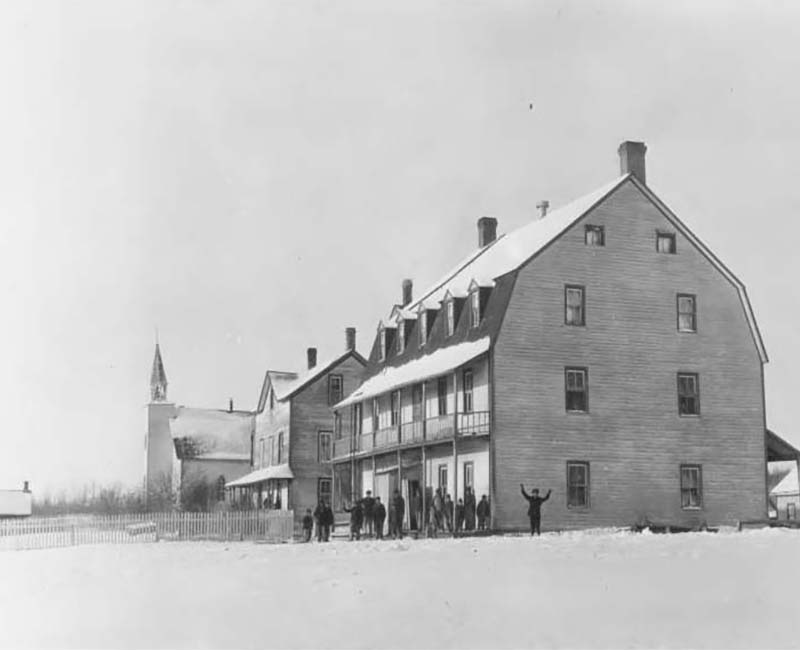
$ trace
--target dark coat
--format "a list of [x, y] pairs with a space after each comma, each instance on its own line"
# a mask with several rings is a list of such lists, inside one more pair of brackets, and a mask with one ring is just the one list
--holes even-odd
[[310, 515], [305, 515], [303, 518], [302, 523], [303, 529], [307, 530], [311, 530], [312, 529], [314, 524], [314, 520], [312, 516]]
[[549, 499], [551, 492], [549, 489], [545, 497], [541, 497], [529, 495], [525, 492], [524, 487], [520, 486], [522, 495], [529, 502], [528, 515], [531, 519], [539, 518], [541, 514], [541, 505]]
[[344, 507], [344, 511], [350, 513], [350, 521], [351, 527], [356, 528], [360, 528], [363, 522], [363, 512], [360, 503], [356, 502], [351, 508]]
[[375, 521], [384, 521], [386, 518], [386, 509], [383, 503], [376, 503], [374, 507], [373, 513]]
[[375, 500], [372, 496], [368, 497], [365, 497], [361, 502], [364, 516], [367, 518], [371, 518], [374, 516]]
[[405, 514], [405, 501], [403, 497], [399, 494], [393, 498], [392, 503], [396, 522], [402, 522]]
[[482, 500], [477, 503], [477, 513], [478, 517], [489, 518], [490, 516], [490, 505], [488, 500]]
[[319, 504], [314, 511], [314, 518], [319, 526], [332, 526], [334, 519], [333, 512], [329, 506]]

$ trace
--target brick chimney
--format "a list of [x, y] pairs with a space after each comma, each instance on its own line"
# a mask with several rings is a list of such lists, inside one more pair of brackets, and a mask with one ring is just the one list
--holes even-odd
[[479, 218], [477, 222], [479, 241], [479, 247], [484, 247], [492, 242], [496, 239], [497, 219], [490, 217], [484, 217]]
[[539, 217], [540, 219], [545, 217], [548, 211], [549, 207], [549, 201], [543, 200], [536, 204], [537, 211], [539, 209]]
[[317, 349], [313, 347], [307, 348], [307, 360], [308, 370], [312, 369], [316, 366], [317, 360]]
[[355, 350], [356, 346], [356, 327], [347, 327], [345, 331], [346, 335], [346, 351]]
[[228, 407], [229, 412], [233, 412], [234, 408], [234, 403], [233, 398], [229, 398], [229, 409]]
[[411, 303], [413, 299], [413, 283], [411, 279], [404, 279], [402, 282], [402, 301], [401, 305], [405, 306]]
[[27, 493], [28, 492], [30, 492], [29, 485], [29, 480], [28, 482], [27, 480], [23, 482], [23, 491]]
[[625, 141], [619, 146], [618, 151], [620, 162], [620, 171], [622, 175], [630, 173], [643, 183], [646, 183], [645, 156], [647, 148], [644, 142]]

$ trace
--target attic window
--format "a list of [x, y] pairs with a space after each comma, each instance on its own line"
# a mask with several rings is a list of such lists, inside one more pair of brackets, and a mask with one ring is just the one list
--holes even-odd
[[387, 347], [387, 335], [385, 327], [381, 326], [379, 330], [379, 357], [380, 361], [384, 361], [386, 359]]
[[427, 315], [426, 311], [424, 307], [418, 312], [419, 334], [419, 345], [420, 347], [424, 346], [427, 341], [427, 323]]
[[604, 226], [592, 225], [585, 225], [585, 244], [588, 246], [605, 246], [605, 235]]
[[656, 236], [656, 249], [658, 253], [672, 254], [676, 254], [676, 238], [675, 233], [657, 231]]
[[446, 317], [447, 333], [446, 331], [448, 337], [453, 335], [455, 327], [455, 306], [454, 301], [451, 297], [445, 304], [446, 312]]

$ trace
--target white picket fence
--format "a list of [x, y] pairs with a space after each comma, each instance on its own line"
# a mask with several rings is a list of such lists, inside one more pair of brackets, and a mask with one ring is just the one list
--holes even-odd
[[203, 513], [178, 512], [142, 513], [108, 516], [83, 515], [0, 520], [0, 550], [36, 549], [85, 544], [108, 544], [153, 542], [161, 540], [216, 540], [223, 541], [250, 540], [272, 542], [285, 542], [293, 539], [294, 527], [293, 511], [270, 510], [266, 511], [238, 511]]

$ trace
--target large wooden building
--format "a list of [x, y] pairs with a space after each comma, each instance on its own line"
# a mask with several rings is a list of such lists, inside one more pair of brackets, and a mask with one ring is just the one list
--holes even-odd
[[417, 494], [428, 504], [436, 486], [461, 499], [467, 486], [491, 499], [492, 527], [501, 531], [526, 527], [526, 504], [520, 495], [519, 483], [553, 492], [544, 509], [543, 529], [628, 525], [645, 520], [687, 525], [730, 524], [740, 520], [767, 517], [766, 466], [769, 441], [766, 437], [763, 370], [767, 355], [743, 284], [646, 185], [644, 143], [626, 142], [619, 147], [621, 175], [603, 187], [550, 213], [543, 201], [540, 219], [496, 238], [496, 219], [480, 218], [478, 248], [423, 293], [413, 298], [410, 282], [404, 283], [403, 300], [380, 321], [362, 383], [336, 406], [337, 422], [334, 450], [334, 490], [345, 500], [364, 494], [368, 488], [386, 498], [397, 487], [407, 499], [406, 521], [418, 526]]
[[301, 373], [267, 370], [255, 415], [255, 427], [252, 439], [252, 470], [237, 480], [228, 482], [227, 487], [233, 492], [236, 503], [244, 500], [250, 507], [292, 509], [296, 520], [300, 520], [308, 507], [314, 509], [320, 498], [330, 503], [332, 495], [332, 443], [333, 435], [331, 407], [358, 385], [366, 361], [356, 350], [356, 333], [354, 328], [347, 328], [345, 351], [322, 363], [317, 363], [317, 349], [307, 349], [307, 370]]

